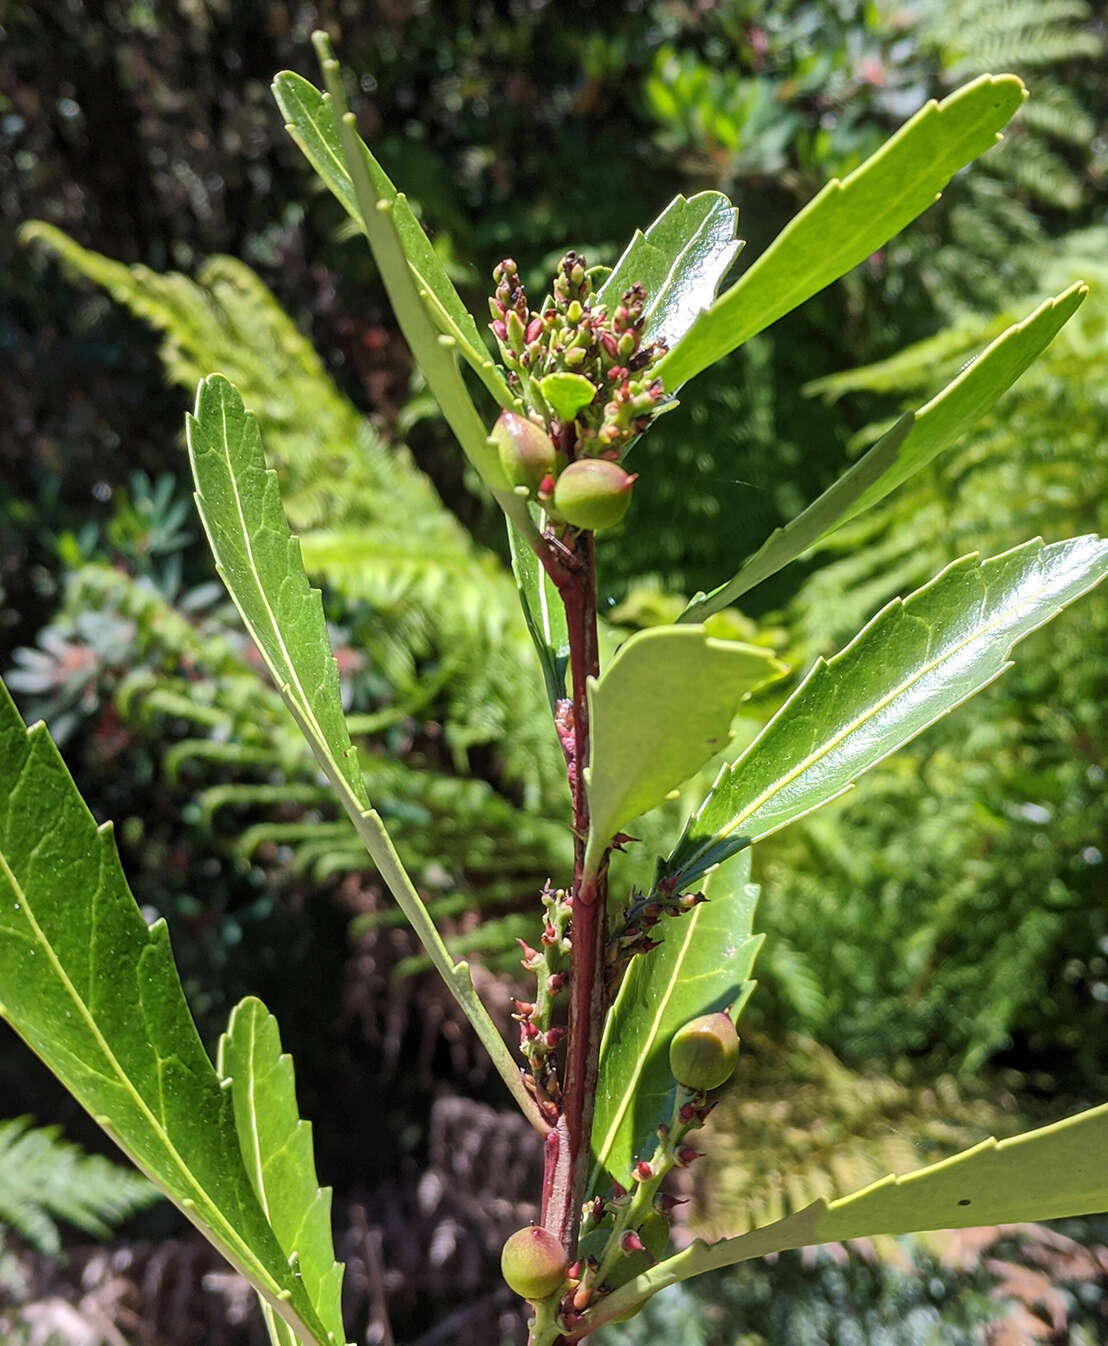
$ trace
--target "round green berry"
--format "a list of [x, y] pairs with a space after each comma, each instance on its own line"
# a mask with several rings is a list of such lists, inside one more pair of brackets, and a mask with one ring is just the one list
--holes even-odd
[[637, 476], [625, 472], [619, 464], [607, 459], [578, 459], [567, 466], [557, 478], [554, 493], [554, 512], [562, 519], [576, 528], [599, 531], [613, 527], [622, 519], [629, 505], [631, 487]]
[[559, 456], [552, 441], [547, 433], [532, 421], [510, 412], [502, 412], [490, 436], [496, 445], [502, 469], [511, 487], [523, 487], [532, 493], [536, 492], [544, 478], [557, 472]]
[[501, 1258], [501, 1269], [504, 1281], [520, 1297], [532, 1301], [545, 1299], [559, 1289], [566, 1277], [567, 1261], [561, 1244], [547, 1229], [537, 1226], [530, 1226], [519, 1230], [508, 1238], [503, 1247]]
[[687, 1088], [699, 1092], [717, 1088], [727, 1081], [734, 1071], [739, 1053], [739, 1039], [729, 1014], [718, 1012], [699, 1017], [684, 1025], [672, 1038], [669, 1051], [670, 1066], [676, 1080]]

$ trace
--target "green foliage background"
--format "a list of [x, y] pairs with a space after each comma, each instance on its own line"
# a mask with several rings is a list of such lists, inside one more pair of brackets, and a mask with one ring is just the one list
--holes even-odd
[[[1049, 353], [966, 444], [811, 556], [748, 596], [737, 634], [771, 644], [798, 669], [840, 644], [887, 599], [920, 583], [955, 555], [1108, 527], [1106, 154], [1099, 72], [1104, 21], [1078, 0], [1038, 4], [807, 0], [538, 5], [330, 4], [13, 7], [0, 57], [3, 216], [60, 226], [1, 241], [0, 383], [11, 430], [0, 450], [0, 633], [5, 670], [28, 715], [46, 715], [95, 811], [114, 818], [138, 900], [170, 918], [190, 999], [208, 1036], [247, 989], [266, 996], [299, 1059], [304, 1111], [322, 1123], [335, 1076], [355, 1099], [384, 1048], [351, 1024], [377, 1013], [396, 985], [354, 970], [366, 956], [419, 975], [419, 962], [359, 874], [357, 850], [217, 590], [185, 487], [180, 422], [197, 376], [217, 368], [235, 380], [262, 421], [311, 573], [324, 581], [347, 702], [369, 751], [375, 796], [440, 918], [494, 969], [512, 966], [511, 937], [534, 938], [531, 898], [565, 864], [564, 785], [494, 516], [434, 417], [391, 322], [369, 261], [283, 137], [266, 85], [282, 65], [310, 73], [309, 30], [328, 25], [362, 81], [361, 127], [419, 209], [464, 298], [480, 314], [492, 264], [512, 252], [534, 292], [566, 245], [604, 263], [677, 192], [716, 186], [734, 196], [751, 258], [829, 175], [848, 171], [922, 101], [987, 68], [1013, 68], [1033, 93], [1004, 146], [951, 184], [941, 203], [879, 255], [707, 375], [634, 451], [642, 479], [627, 526], [602, 546], [602, 582], [612, 617], [631, 627], [728, 573], [783, 519], [816, 495], [901, 407], [925, 399], [1002, 326], [1078, 275], [1093, 283], [1091, 299]], [[769, 1043], [807, 1033], [863, 1079], [889, 1075], [920, 1104], [924, 1132], [948, 1111], [929, 1085], [953, 1075], [958, 1098], [1011, 1097], [1025, 1113], [1103, 1099], [1108, 1072], [1106, 598], [1096, 594], [1058, 621], [969, 715], [937, 727], [835, 808], [759, 850], [761, 983], [750, 1008]], [[393, 1081], [384, 1109], [339, 1104], [334, 1133], [318, 1125], [322, 1167], [370, 1187], [426, 1160], [430, 1073]], [[908, 1288], [824, 1265], [816, 1304], [792, 1281], [767, 1339], [799, 1340], [847, 1288], [896, 1324], [855, 1340], [924, 1341], [941, 1304], [915, 1305]], [[465, 1090], [496, 1096], [441, 1025], [442, 1005], [424, 988], [391, 1030]], [[50, 1087], [21, 1079], [23, 1056], [1, 1042], [0, 1082], [16, 1109], [50, 1113]], [[767, 1282], [745, 1269], [734, 1293], [749, 1319]], [[877, 1101], [850, 1120], [864, 1140], [887, 1124]], [[818, 1099], [842, 1096], [841, 1077], [812, 1067]], [[757, 1172], [772, 1134], [751, 1143]], [[802, 1147], [797, 1171], [821, 1167]]]

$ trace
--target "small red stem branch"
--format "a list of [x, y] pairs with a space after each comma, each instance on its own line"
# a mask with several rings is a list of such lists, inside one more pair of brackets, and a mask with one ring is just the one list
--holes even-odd
[[569, 1014], [562, 1114], [546, 1141], [542, 1221], [573, 1257], [590, 1157], [589, 1147], [604, 1010], [604, 950], [606, 911], [606, 865], [596, 875], [585, 874], [584, 862], [590, 817], [583, 770], [589, 761], [589, 722], [586, 679], [599, 673], [594, 548], [592, 533], [580, 533], [571, 560], [556, 551], [542, 558], [565, 607], [570, 654], [573, 723], [571, 759], [569, 765], [575, 842]]

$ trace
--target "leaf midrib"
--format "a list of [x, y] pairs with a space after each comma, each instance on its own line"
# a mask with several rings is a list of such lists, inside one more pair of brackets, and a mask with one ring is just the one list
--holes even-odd
[[[822, 198], [841, 194], [850, 190], [851, 179], [865, 172], [867, 164], [863, 163], [844, 179], [832, 178], [821, 191], [786, 228], [778, 238], [757, 260], [729, 293], [738, 297], [741, 290], [747, 287], [765, 262], [795, 229], [808, 222], [805, 218]], [[852, 234], [848, 231], [844, 236], [844, 241], [839, 247], [824, 255], [824, 270], [830, 264], [840, 267], [842, 258], [850, 255]], [[793, 297], [806, 289], [805, 284], [798, 282], [785, 290], [776, 292], [775, 308], [784, 303], [791, 309], [798, 302]], [[939, 100], [930, 100], [923, 111], [930, 114], [929, 120], [937, 118], [941, 120], [945, 114]], [[906, 188], [894, 197], [895, 204], [885, 210], [884, 215], [888, 216], [913, 194], [910, 188]], [[958, 138], [957, 144], [961, 144], [971, 137], [971, 132], [978, 128], [976, 120], [971, 128], [967, 127], [966, 134]], [[885, 146], [876, 152], [880, 158], [888, 147], [887, 141]], [[901, 130], [900, 135], [909, 127], [910, 121]], [[920, 124], [924, 124], [924, 118], [920, 118]]]
[[[902, 682], [822, 745], [818, 751], [811, 753], [791, 770], [773, 782], [728, 824], [715, 832], [710, 840], [700, 846], [692, 858], [700, 857], [715, 844], [728, 836], [758, 809], [815, 764], [892, 702], [896, 698], [936, 668], [999, 625], [1021, 612], [1040, 597], [1048, 586], [1041, 584], [1035, 593], [1014, 607], [1004, 609], [991, 621], [974, 629], [973, 633], [956, 645], [946, 648], [942, 656], [924, 665], [911, 677]], [[820, 661], [813, 669], [810, 678], [831, 665], [826, 661]], [[905, 602], [896, 599], [899, 613], [907, 612]], [[743, 759], [739, 759], [728, 771], [733, 774]], [[705, 805], [713, 798], [710, 793]]]
[[187, 1186], [203, 1201], [206, 1211], [215, 1215], [219, 1226], [224, 1230], [227, 1246], [238, 1249], [242, 1263], [253, 1268], [258, 1278], [264, 1280], [276, 1297], [282, 1289], [226, 1220], [219, 1206], [199, 1182], [174, 1145], [163, 1125], [135, 1087], [101, 1032], [84, 999], [78, 992], [36, 919], [26, 892], [9, 865], [5, 854], [0, 849], [0, 868], [17, 896], [36, 943], [45, 954], [57, 977], [123, 1088], [132, 1099], [173, 1162]]
[[[285, 662], [285, 669], [280, 671], [288, 686], [296, 686], [301, 712], [328, 757], [334, 759], [328, 740], [317, 720], [312, 706], [301, 683], [297, 669], [285, 643], [282, 632], [261, 579], [249, 531], [246, 524], [238, 480], [231, 458], [225, 398], [220, 391], [220, 416], [222, 428], [222, 455], [226, 464], [251, 575]], [[342, 774], [338, 763], [334, 762], [336, 769]], [[294, 543], [290, 536], [289, 543]]]
[[[668, 1007], [679, 978], [679, 972], [696, 928], [702, 906], [688, 916], [686, 923], [683, 942], [655, 1014], [643, 1039], [646, 1044], [654, 1044], [665, 1012]], [[647, 1053], [644, 1049], [639, 1054], [620, 1103], [602, 1145], [598, 1150], [593, 1170], [593, 1175], [603, 1167], [623, 1119], [629, 1107], [639, 1079], [645, 1066]]]

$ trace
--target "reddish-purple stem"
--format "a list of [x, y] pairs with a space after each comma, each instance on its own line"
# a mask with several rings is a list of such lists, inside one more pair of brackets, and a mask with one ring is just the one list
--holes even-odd
[[586, 679], [599, 673], [594, 552], [592, 533], [580, 533], [572, 558], [552, 551], [542, 558], [565, 606], [572, 682], [572, 759], [569, 764], [575, 838], [569, 1016], [562, 1114], [546, 1142], [541, 1222], [560, 1240], [571, 1258], [574, 1252], [589, 1161], [589, 1147], [604, 1008], [604, 954], [606, 903], [606, 868], [586, 879], [584, 858], [590, 818], [583, 770], [589, 759], [589, 726]]

